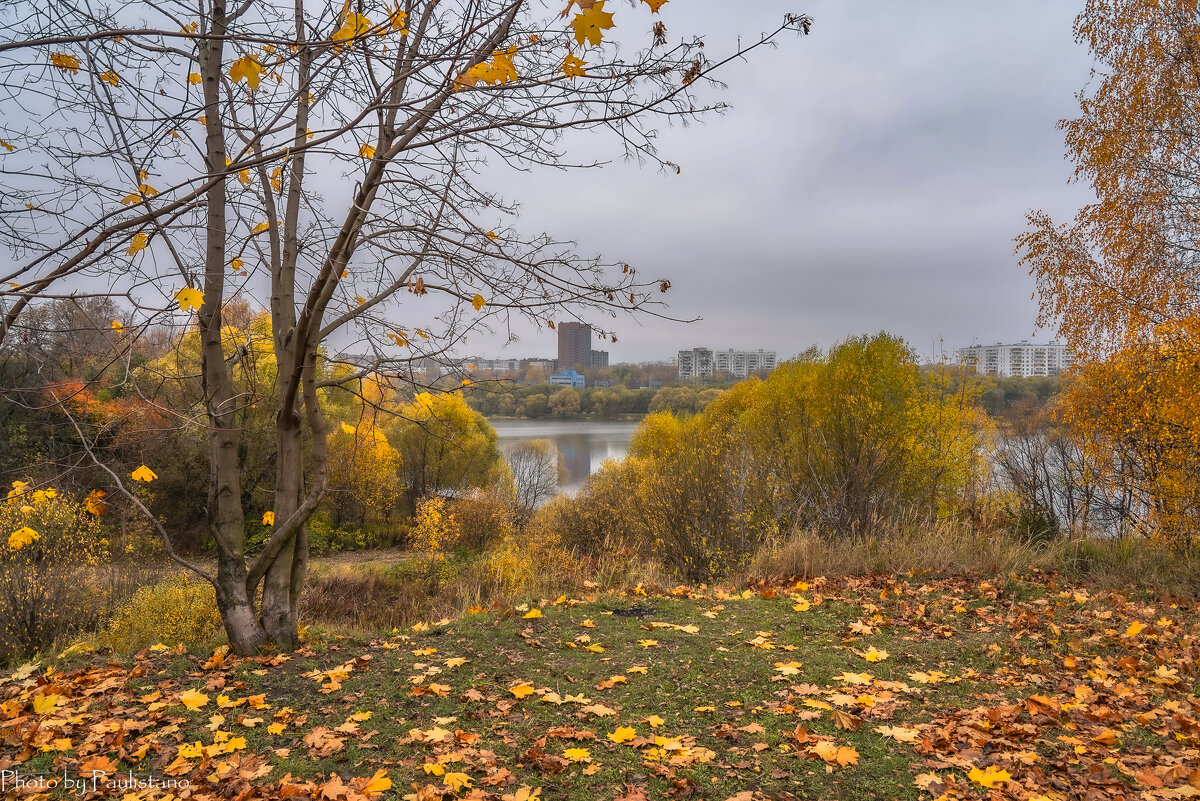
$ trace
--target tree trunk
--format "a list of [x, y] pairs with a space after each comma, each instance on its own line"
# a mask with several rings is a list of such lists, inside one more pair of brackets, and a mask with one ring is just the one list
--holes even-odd
[[246, 575], [244, 566], [240, 561], [236, 564], [222, 556], [219, 557], [216, 591], [218, 606], [231, 647], [238, 655], [253, 655], [267, 642], [267, 635], [255, 614], [253, 603], [246, 586]]
[[[296, 557], [297, 535], [293, 535], [280, 550], [267, 571], [263, 587], [262, 608], [262, 625], [271, 641], [282, 649], [291, 650], [298, 645], [298, 624], [293, 601], [293, 563]], [[304, 473], [300, 421], [294, 407], [279, 409], [277, 420], [276, 492], [274, 509], [276, 523], [281, 524], [295, 513], [300, 506], [303, 493]]]

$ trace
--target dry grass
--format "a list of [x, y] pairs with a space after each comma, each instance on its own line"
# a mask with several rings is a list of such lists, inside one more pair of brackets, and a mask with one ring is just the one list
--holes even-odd
[[588, 591], [620, 590], [639, 585], [665, 587], [675, 582], [656, 564], [637, 560], [633, 555], [616, 553], [599, 557], [590, 557], [559, 551], [519, 572], [512, 571], [492, 553], [477, 554], [464, 559], [429, 560], [418, 558], [388, 563], [342, 559], [335, 563], [318, 563], [310, 574], [301, 603], [301, 618], [304, 623], [363, 631], [388, 631], [418, 622], [458, 616], [472, 607], [499, 608], [526, 601]]
[[869, 575], [880, 573], [906, 574], [927, 572], [946, 576], [961, 575], [1005, 579], [1037, 572], [1058, 572], [1103, 589], [1162, 594], [1183, 598], [1200, 598], [1200, 546], [1181, 550], [1134, 538], [1087, 538], [1036, 543], [1025, 542], [1002, 530], [981, 530], [962, 523], [944, 521], [934, 525], [889, 528], [858, 537], [843, 539], [823, 538], [809, 532], [799, 532], [783, 542], [763, 547], [737, 580], [743, 584], [759, 578]]

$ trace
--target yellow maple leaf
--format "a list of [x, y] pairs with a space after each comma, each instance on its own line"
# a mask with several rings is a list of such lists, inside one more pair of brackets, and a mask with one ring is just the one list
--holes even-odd
[[260, 84], [263, 71], [263, 67], [255, 56], [247, 54], [233, 62], [229, 70], [229, 78], [236, 83], [244, 80], [251, 91], [256, 91]]
[[41, 715], [51, 712], [56, 708], [62, 697], [60, 694], [41, 694], [33, 697], [33, 709], [36, 714]]
[[889, 657], [889, 653], [885, 650], [879, 650], [873, 646], [861, 655], [865, 660], [871, 662], [877, 662], [885, 660]]
[[566, 77], [585, 77], [586, 73], [585, 69], [586, 63], [580, 58], [572, 54], [568, 53], [565, 58], [561, 70]]
[[408, 34], [408, 30], [406, 26], [407, 18], [407, 13], [400, 9], [398, 3], [396, 7], [390, 14], [388, 23], [394, 32], [399, 32], [402, 36]]
[[178, 695], [178, 700], [187, 708], [194, 711], [206, 705], [209, 700], [209, 696], [194, 690], [189, 690]]
[[513, 694], [516, 698], [521, 699], [526, 697], [534, 693], [534, 688], [526, 682], [515, 687], [509, 689], [509, 692]]
[[8, 549], [13, 550], [19, 550], [36, 540], [41, 540], [42, 536], [32, 529], [27, 525], [25, 525], [8, 535]]
[[1133, 637], [1140, 633], [1144, 629], [1144, 625], [1138, 621], [1134, 621], [1128, 627], [1124, 635], [1126, 637]]
[[388, 777], [386, 768], [380, 768], [373, 776], [362, 785], [361, 791], [369, 796], [381, 794], [386, 791], [392, 788], [392, 782]]
[[646, 718], [645, 717], [645, 722], [649, 724], [652, 728], [656, 728], [661, 726], [666, 722], [660, 716], [652, 715]]
[[779, 662], [775, 663], [776, 671], [783, 675], [795, 675], [799, 673], [800, 663], [793, 660], [785, 663]]
[[12, 152], [16, 150], [16, 146], [4, 140], [0, 140], [0, 147], [4, 147], [8, 152]]
[[573, 762], [590, 761], [590, 753], [588, 749], [580, 748], [572, 748], [564, 750], [563, 757]]
[[920, 731], [901, 726], [883, 726], [875, 727], [874, 731], [886, 737], [889, 737], [901, 742], [914, 743], [919, 739]]
[[628, 742], [636, 738], [636, 731], [631, 727], [618, 727], [615, 731], [607, 735], [607, 739], [618, 744]]
[[120, 80], [118, 75], [113, 70], [108, 70], [99, 76], [101, 81], [103, 81], [114, 87], [119, 86]]
[[273, 526], [275, 522], [275, 516], [273, 511], [266, 511], [263, 515], [262, 520], [262, 524], [266, 526]]
[[479, 294], [475, 294], [472, 300], [472, 304], [476, 311], [482, 310], [481, 309], [488, 304], [485, 299]]
[[376, 148], [369, 144], [362, 144], [359, 149], [359, 155], [364, 158], [369, 159], [373, 158], [376, 152]]
[[658, 13], [661, 8], [668, 0], [641, 0], [650, 7], [652, 13]]
[[1007, 770], [999, 770], [998, 772], [994, 766], [988, 766], [986, 770], [982, 770], [977, 767], [971, 769], [967, 777], [972, 781], [989, 788], [994, 788], [1001, 782], [1011, 781], [1011, 777]]
[[240, 270], [244, 265], [243, 260], [239, 258], [235, 258], [231, 260], [229, 265], [232, 270], [236, 271]]
[[194, 288], [186, 287], [179, 290], [174, 296], [178, 303], [181, 311], [188, 311], [192, 309], [199, 309], [203, 304], [204, 297], [200, 291]]
[[331, 39], [336, 42], [344, 42], [366, 34], [372, 27], [368, 18], [364, 15], [357, 13], [351, 13], [346, 15], [340, 27], [331, 35]]
[[523, 619], [534, 619], [541, 618], [542, 614], [540, 610], [535, 608], [536, 609], [532, 609], [523, 616]]
[[80, 67], [80, 63], [78, 59], [72, 55], [61, 53], [51, 53], [50, 60], [52, 65], [65, 73], [77, 74]]
[[153, 472], [150, 468], [143, 464], [132, 472], [131, 477], [133, 480], [138, 481], [150, 482], [158, 478], [157, 474]]
[[251, 230], [251, 234], [255, 235], [266, 231], [270, 228], [270, 224], [266, 222], [261, 222], [255, 226]]
[[202, 81], [202, 76], [198, 73], [193, 72], [188, 74], [188, 83], [192, 85], [199, 85]]
[[456, 793], [460, 790], [471, 786], [472, 780], [470, 776], [464, 773], [458, 772], [448, 772], [442, 778], [443, 782]]
[[576, 42], [581, 45], [585, 43], [596, 46], [600, 45], [603, 37], [603, 31], [614, 27], [613, 14], [604, 11], [605, 0], [600, 0], [593, 5], [575, 16], [570, 24], [573, 29]]
[[148, 246], [148, 238], [147, 234], [139, 232], [132, 239], [126, 251], [128, 255], [134, 255], [144, 249]]
[[102, 490], [92, 490], [85, 498], [84, 503], [86, 511], [95, 516], [102, 516], [108, 511], [108, 504], [103, 500], [107, 493]]
[[446, 659], [444, 663], [447, 667], [453, 668], [465, 664], [469, 661], [467, 658], [458, 657]]
[[142, 183], [138, 188], [137, 193], [131, 193], [122, 198], [121, 203], [125, 205], [133, 205], [142, 202], [147, 198], [156, 196], [159, 192], [148, 184]]

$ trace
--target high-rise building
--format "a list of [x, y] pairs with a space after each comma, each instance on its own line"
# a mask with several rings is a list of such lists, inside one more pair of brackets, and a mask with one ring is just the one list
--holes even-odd
[[682, 350], [678, 352], [676, 362], [678, 378], [682, 380], [689, 380], [713, 376], [713, 355], [711, 350], [706, 348], [695, 348], [688, 350]]
[[972, 369], [977, 373], [1005, 377], [1056, 376], [1071, 365], [1071, 356], [1065, 344], [1058, 343], [1034, 344], [1023, 341], [1012, 344], [977, 345], [958, 349], [956, 353], [959, 363]]
[[557, 366], [559, 370], [570, 370], [576, 368], [600, 368], [608, 366], [608, 351], [591, 350], [592, 328], [588, 324], [576, 322], [559, 322], [557, 326], [558, 338], [558, 355]]

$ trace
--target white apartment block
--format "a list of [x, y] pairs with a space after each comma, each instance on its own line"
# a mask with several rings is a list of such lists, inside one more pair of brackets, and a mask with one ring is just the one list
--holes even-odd
[[1012, 344], [977, 345], [956, 350], [959, 364], [972, 368], [975, 372], [1000, 377], [1029, 377], [1058, 375], [1071, 365], [1071, 356], [1066, 346], [1059, 343], [1033, 344], [1026, 341]]
[[776, 352], [760, 349], [756, 351], [744, 351], [730, 350], [714, 352], [706, 348], [695, 348], [690, 350], [682, 350], [678, 352], [676, 362], [678, 379], [685, 380], [712, 377], [716, 374], [728, 374], [741, 379], [764, 370], [769, 371], [775, 369], [777, 362]]
[[727, 373], [739, 378], [744, 378], [763, 370], [772, 371], [776, 366], [776, 352], [760, 349], [756, 351], [736, 351], [731, 349], [727, 351], [717, 351], [714, 355], [714, 364], [713, 368], [715, 373]]

